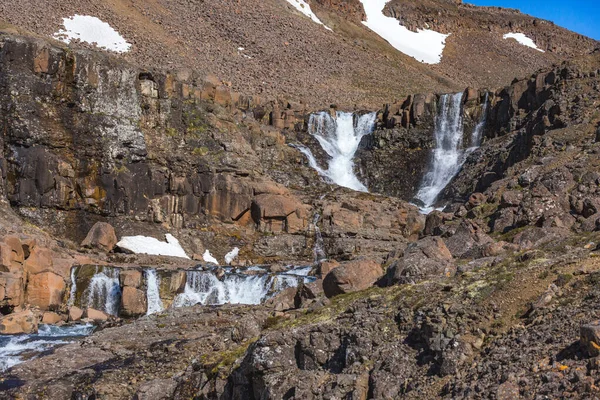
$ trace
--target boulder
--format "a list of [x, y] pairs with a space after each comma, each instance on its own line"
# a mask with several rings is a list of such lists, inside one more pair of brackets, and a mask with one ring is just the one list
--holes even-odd
[[113, 250], [118, 241], [114, 228], [110, 224], [103, 222], [96, 222], [90, 230], [81, 244], [82, 247], [98, 249], [102, 251], [109, 252]]
[[331, 297], [338, 295], [366, 289], [370, 287], [384, 274], [380, 264], [372, 260], [364, 259], [357, 259], [344, 263], [327, 274], [323, 281], [323, 289], [326, 296]]
[[109, 319], [109, 315], [106, 313], [102, 311], [91, 308], [86, 309], [86, 316], [87, 318], [97, 322], [107, 321]]
[[318, 272], [321, 276], [325, 276], [334, 269], [340, 266], [339, 262], [335, 260], [326, 260], [319, 263]]
[[10, 271], [18, 267], [23, 263], [24, 259], [24, 253], [20, 239], [15, 236], [5, 236], [0, 242], [0, 272], [3, 266], [5, 271]]
[[146, 314], [147, 308], [147, 303], [146, 294], [142, 291], [133, 287], [129, 286], [124, 286], [122, 293], [122, 312], [124, 316], [134, 317]]
[[37, 246], [31, 251], [30, 255], [24, 264], [24, 270], [29, 274], [38, 274], [44, 272], [53, 271], [53, 253], [50, 249]]
[[82, 309], [78, 307], [74, 306], [69, 308], [69, 313], [68, 320], [73, 322], [78, 321], [82, 318], [84, 313]]
[[275, 296], [271, 298], [266, 301], [265, 305], [272, 308], [276, 311], [284, 311], [296, 308], [296, 300], [297, 288], [291, 287], [283, 290]]
[[24, 311], [10, 314], [1, 318], [0, 321], [0, 334], [25, 334], [36, 333], [38, 329], [38, 319], [31, 310], [26, 310]]
[[26, 302], [43, 310], [47, 310], [59, 307], [62, 303], [63, 296], [65, 292], [66, 286], [64, 279], [53, 272], [43, 272], [35, 275], [30, 275], [27, 285], [26, 294]]
[[54, 312], [45, 312], [43, 315], [42, 319], [42, 323], [44, 324], [48, 324], [53, 325], [63, 321], [62, 317], [58, 314]]
[[596, 357], [600, 356], [600, 320], [597, 320], [585, 325], [580, 326], [580, 344], [583, 350], [588, 356], [592, 357]]
[[438, 237], [426, 237], [408, 246], [400, 258], [392, 263], [388, 269], [385, 278], [382, 283], [389, 285], [411, 283], [416, 283], [429, 277], [442, 276], [452, 276], [455, 272], [455, 267], [452, 262], [452, 255], [442, 239]]

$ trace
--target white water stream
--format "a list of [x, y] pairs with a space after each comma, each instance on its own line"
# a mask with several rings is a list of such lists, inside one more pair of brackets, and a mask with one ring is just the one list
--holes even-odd
[[86, 306], [105, 312], [111, 315], [118, 316], [121, 298], [121, 291], [119, 279], [119, 269], [106, 267], [103, 267], [100, 271], [95, 274], [90, 281], [87, 291], [87, 302]]
[[468, 155], [480, 146], [486, 119], [488, 104], [488, 94], [486, 93], [485, 101], [483, 106], [481, 119], [474, 129], [470, 139], [469, 147], [465, 148], [463, 144], [464, 133], [462, 104], [463, 92], [451, 95], [441, 95], [439, 109], [435, 121], [434, 137], [436, 146], [433, 152], [428, 172], [424, 175], [421, 185], [415, 197], [423, 203], [421, 210], [424, 214], [433, 211], [433, 206], [439, 195], [460, 170]]
[[156, 270], [152, 269], [147, 269], [144, 271], [146, 279], [147, 314], [148, 315], [163, 311], [164, 307], [162, 301], [160, 297], [160, 293], [159, 289], [160, 285], [160, 279], [157, 274]]
[[375, 126], [376, 113], [370, 113], [359, 116], [349, 112], [337, 112], [335, 118], [325, 111], [311, 115], [309, 119], [308, 132], [317, 139], [323, 149], [330, 157], [327, 170], [320, 167], [310, 149], [302, 145], [294, 146], [306, 156], [310, 166], [323, 176], [335, 184], [358, 191], [368, 192], [367, 187], [360, 182], [354, 172], [354, 164], [353, 159], [363, 136], [371, 134]]

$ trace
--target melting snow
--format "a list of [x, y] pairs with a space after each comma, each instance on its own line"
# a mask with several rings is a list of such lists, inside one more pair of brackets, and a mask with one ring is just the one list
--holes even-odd
[[360, 0], [365, 11], [366, 19], [363, 24], [387, 41], [395, 48], [403, 53], [408, 55], [423, 63], [430, 64], [436, 64], [440, 62], [445, 45], [445, 41], [449, 34], [444, 34], [431, 30], [418, 30], [414, 32], [401, 25], [397, 19], [383, 15], [383, 10], [385, 6], [390, 0]]
[[55, 38], [69, 44], [74, 38], [91, 44], [95, 44], [99, 47], [121, 53], [129, 51], [131, 46], [121, 35], [108, 24], [95, 17], [82, 15], [74, 15], [73, 17], [67, 18], [63, 18], [63, 24], [65, 29], [60, 30], [54, 34]]
[[137, 254], [142, 253], [140, 254], [158, 255], [180, 257], [189, 259], [184, 250], [177, 239], [170, 234], [165, 234], [166, 242], [163, 242], [151, 237], [141, 236], [128, 236], [122, 237], [117, 246], [131, 251]]
[[533, 40], [522, 33], [509, 33], [504, 35], [503, 34], [503, 39], [510, 39], [510, 38], [514, 39], [521, 44], [528, 47], [532, 48], [541, 52], [545, 51], [541, 49], [537, 47], [537, 46]]
[[312, 11], [309, 4], [308, 4], [303, 0], [286, 0], [287, 2], [293, 6], [299, 11], [310, 18], [313, 21], [319, 24], [324, 26], [326, 29], [331, 31], [332, 29], [324, 25], [319, 19]]
[[229, 265], [238, 255], [239, 253], [239, 249], [240, 248], [236, 247], [233, 249], [225, 255], [225, 263]]
[[212, 263], [216, 265], [219, 265], [219, 263], [215, 257], [214, 258], [208, 249], [204, 252], [203, 256], [203, 260], [208, 263]]

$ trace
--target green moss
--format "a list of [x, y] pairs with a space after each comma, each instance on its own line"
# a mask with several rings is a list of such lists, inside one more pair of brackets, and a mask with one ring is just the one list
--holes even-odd
[[212, 379], [218, 375], [220, 371], [224, 370], [228, 373], [234, 365], [236, 361], [245, 355], [249, 347], [258, 340], [258, 337], [254, 337], [244, 342], [240, 345], [232, 349], [217, 353], [211, 356], [209, 355], [203, 355], [200, 359], [210, 379]]
[[176, 129], [171, 127], [167, 127], [165, 130], [165, 134], [169, 137], [176, 137], [178, 132], [177, 131]]
[[201, 146], [203, 147], [197, 147], [193, 149], [192, 154], [199, 156], [204, 156], [208, 154], [209, 153], [209, 149], [207, 147]]

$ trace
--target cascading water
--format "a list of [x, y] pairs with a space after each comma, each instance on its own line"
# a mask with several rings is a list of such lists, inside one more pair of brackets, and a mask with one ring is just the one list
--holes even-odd
[[469, 150], [478, 148], [481, 144], [481, 142], [486, 121], [487, 121], [487, 113], [488, 107], [489, 93], [486, 90], [484, 103], [482, 109], [482, 115], [479, 122], [474, 129], [471, 138], [471, 145]]
[[221, 280], [216, 277], [214, 273], [207, 271], [188, 271], [184, 291], [175, 298], [174, 303], [175, 307], [191, 306], [197, 304], [206, 305], [239, 304], [260, 304], [270, 296], [286, 288], [298, 286], [299, 282], [309, 279], [304, 277], [305, 269], [292, 270], [287, 274], [268, 275], [270, 274], [249, 275], [234, 273], [228, 273]]
[[433, 151], [432, 161], [428, 171], [425, 175], [418, 191], [415, 197], [423, 204], [421, 211], [427, 213], [433, 210], [433, 206], [439, 195], [459, 171], [469, 154], [480, 146], [488, 108], [488, 95], [487, 91], [483, 106], [481, 119], [474, 129], [470, 139], [469, 147], [465, 149], [463, 145], [463, 138], [464, 134], [462, 112], [462, 104], [463, 92], [452, 95], [442, 95], [440, 99], [440, 105], [438, 114], [435, 120], [435, 128], [434, 135], [436, 147]]
[[152, 269], [148, 269], [144, 271], [146, 279], [146, 285], [147, 293], [146, 291], [147, 303], [147, 316], [164, 310], [164, 308], [160, 295], [159, 289], [160, 285], [160, 281], [158, 276], [156, 270]]
[[121, 290], [119, 280], [119, 269], [104, 267], [101, 270], [97, 271], [91, 279], [87, 290], [87, 305], [85, 306], [100, 310], [112, 315], [118, 315], [121, 297]]
[[77, 288], [76, 279], [76, 275], [77, 267], [72, 267], [70, 272], [71, 282], [70, 294], [68, 302], [68, 306], [70, 307], [74, 305], [75, 303], [75, 299]]
[[35, 358], [38, 355], [58, 345], [63, 344], [70, 343], [72, 338], [87, 336], [94, 330], [94, 326], [89, 324], [84, 325], [58, 326], [40, 325], [37, 334], [9, 336], [0, 335], [0, 373], [15, 365], [23, 362], [23, 356], [27, 354], [27, 359]]
[[353, 158], [363, 136], [371, 134], [375, 125], [376, 113], [370, 113], [359, 116], [346, 112], [337, 112], [335, 119], [326, 111], [310, 115], [308, 129], [309, 133], [317, 139], [323, 149], [330, 157], [327, 170], [322, 169], [318, 164], [310, 149], [302, 145], [294, 146], [306, 156], [310, 166], [323, 176], [338, 185], [359, 191], [367, 192], [368, 190], [358, 179], [354, 173], [354, 167]]
[[462, 164], [462, 152], [461, 150], [463, 138], [462, 99], [463, 92], [452, 95], [442, 95], [440, 99], [440, 109], [436, 118], [434, 135], [436, 147], [433, 151], [433, 156], [430, 170], [425, 174], [420, 188], [417, 193], [416, 198], [422, 202], [424, 211], [429, 211], [436, 200], [439, 194], [446, 186], [459, 170]]

